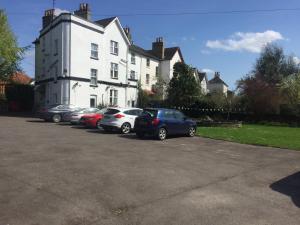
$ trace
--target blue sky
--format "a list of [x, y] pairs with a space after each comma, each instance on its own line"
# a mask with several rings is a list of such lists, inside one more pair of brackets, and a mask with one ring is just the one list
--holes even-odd
[[[219, 71], [223, 80], [229, 84], [230, 88], [234, 89], [236, 80], [249, 72], [259, 54], [261, 47], [266, 43], [277, 43], [283, 47], [287, 53], [300, 58], [300, 31], [299, 27], [300, 17], [300, 11], [289, 11], [254, 13], [207, 14], [203, 15], [165, 16], [119, 16], [123, 26], [128, 25], [131, 29], [135, 43], [147, 49], [151, 49], [151, 43], [157, 36], [163, 36], [167, 46], [180, 46], [182, 50], [186, 63], [207, 71]], [[163, 0], [142, 1], [138, 0], [116, 0], [112, 1], [88, 0], [84, 1], [76, 0], [56, 0], [56, 7], [72, 11], [76, 10], [81, 2], [86, 2], [90, 4], [92, 12], [92, 18], [96, 20], [104, 17], [103, 15], [117, 15], [136, 13], [164, 13], [210, 11], [254, 10], [259, 9], [300, 8], [300, 0], [253, 0], [249, 1], [233, 0], [187, 0], [183, 1]], [[43, 11], [52, 7], [52, 0], [0, 0], [0, 8], [4, 8], [8, 15], [10, 24], [18, 39], [19, 44], [23, 46], [30, 45], [34, 39], [38, 36], [41, 26]], [[24, 71], [34, 77], [34, 50], [28, 52], [22, 64]], [[210, 72], [209, 79], [213, 76]]]

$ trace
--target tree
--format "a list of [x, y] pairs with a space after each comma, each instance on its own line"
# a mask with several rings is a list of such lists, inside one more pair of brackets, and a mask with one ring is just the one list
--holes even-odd
[[263, 50], [260, 56], [257, 60], [253, 70], [250, 74], [239, 80], [237, 85], [240, 97], [241, 96], [246, 108], [251, 111], [257, 114], [269, 114], [278, 113], [281, 102], [280, 85], [283, 80], [291, 75], [299, 72], [299, 67], [294, 61], [291, 56], [285, 56], [283, 49], [275, 45], [267, 45]]
[[296, 74], [294, 74], [289, 76], [282, 81], [281, 86], [281, 92], [284, 102], [291, 108], [294, 113], [299, 114], [300, 98], [300, 73]]
[[15, 72], [20, 70], [20, 68], [19, 64], [22, 59], [24, 53], [27, 48], [19, 48], [17, 42], [16, 38], [10, 28], [8, 23], [6, 13], [2, 10], [0, 10], [0, 80], [5, 80], [9, 79], [11, 75]]
[[174, 70], [173, 77], [170, 82], [168, 88], [167, 93], [168, 91], [168, 101], [171, 105], [176, 106], [189, 106], [196, 102], [196, 101], [199, 97], [201, 95], [200, 86], [196, 81], [195, 77], [194, 76], [194, 69], [190, 66], [184, 63], [179, 62], [174, 65]]

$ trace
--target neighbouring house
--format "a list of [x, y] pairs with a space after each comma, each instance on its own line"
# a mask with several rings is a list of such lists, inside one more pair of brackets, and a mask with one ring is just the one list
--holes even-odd
[[202, 95], [203, 93], [204, 95], [208, 93], [208, 81], [207, 74], [205, 72], [201, 72], [197, 70], [197, 78], [199, 79], [196, 79], [198, 82], [201, 88]]
[[9, 81], [0, 81], [0, 95], [5, 95], [5, 91], [8, 86], [12, 84], [30, 84], [32, 82], [32, 78], [29, 77], [29, 76], [22, 72], [16, 72], [11, 76]]
[[214, 78], [208, 81], [208, 89], [209, 93], [222, 93], [227, 96], [228, 89], [228, 85], [220, 78], [220, 74], [219, 72], [215, 72]]
[[151, 92], [153, 86], [156, 82], [157, 75], [161, 75], [168, 83], [173, 74], [173, 65], [178, 61], [183, 61], [183, 57], [179, 48], [165, 48], [161, 37], [154, 42], [151, 50], [146, 50], [134, 44], [128, 27], [123, 28], [118, 18], [114, 17], [93, 21], [91, 19], [91, 12], [88, 4], [82, 3], [79, 9], [73, 13], [56, 9], [46, 10], [43, 19], [43, 25], [38, 38], [34, 41], [35, 47], [35, 99], [37, 105], [64, 104], [71, 104], [83, 107], [94, 107], [100, 104], [104, 105], [124, 107], [135, 106], [137, 101], [138, 82], [141, 83], [142, 88]]

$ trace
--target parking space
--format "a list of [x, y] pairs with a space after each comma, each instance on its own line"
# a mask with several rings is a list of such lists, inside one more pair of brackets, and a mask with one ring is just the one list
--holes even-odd
[[134, 134], [124, 135], [62, 124], [47, 123], [34, 118], [0, 117], [0, 224], [22, 225], [27, 224], [61, 224], [65, 225], [90, 224], [101, 225], [166, 224], [212, 224], [216, 225], [251, 224], [277, 225], [286, 224], [300, 224], [300, 152], [280, 149], [244, 145], [195, 137], [170, 138], [165, 141], [158, 141], [148, 138], [141, 140], [136, 138]]

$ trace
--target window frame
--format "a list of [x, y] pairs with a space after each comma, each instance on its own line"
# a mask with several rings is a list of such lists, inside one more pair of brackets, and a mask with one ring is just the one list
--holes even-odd
[[118, 90], [114, 89], [110, 89], [109, 104], [112, 106], [117, 106], [118, 104]]
[[[136, 80], [136, 73], [133, 69], [132, 71], [131, 69], [129, 79], [134, 80]], [[133, 76], [132, 77], [132, 75], [133, 75]]]
[[114, 55], [118, 55], [119, 53], [119, 43], [113, 40], [111, 40], [110, 43], [110, 53]]
[[[99, 59], [99, 45], [95, 43], [91, 43], [91, 53], [90, 58], [95, 59]], [[93, 49], [94, 46], [96, 49]]]
[[[97, 95], [90, 95], [90, 107], [93, 108], [97, 107]], [[94, 100], [94, 104], [95, 102], [94, 107], [93, 105], [92, 107], [91, 100]]]
[[111, 73], [111, 79], [118, 79], [119, 71], [119, 67], [118, 63], [115, 63], [111, 62], [110, 75]]
[[136, 63], [136, 54], [135, 53], [131, 53], [131, 64], [135, 65]]
[[146, 74], [146, 85], [150, 85], [150, 74]]
[[149, 67], [150, 67], [150, 58], [147, 58], [146, 61], [146, 66]]
[[[97, 86], [98, 78], [98, 70], [93, 68], [91, 68], [90, 71], [90, 86]], [[96, 73], [93, 73], [94, 72]]]

